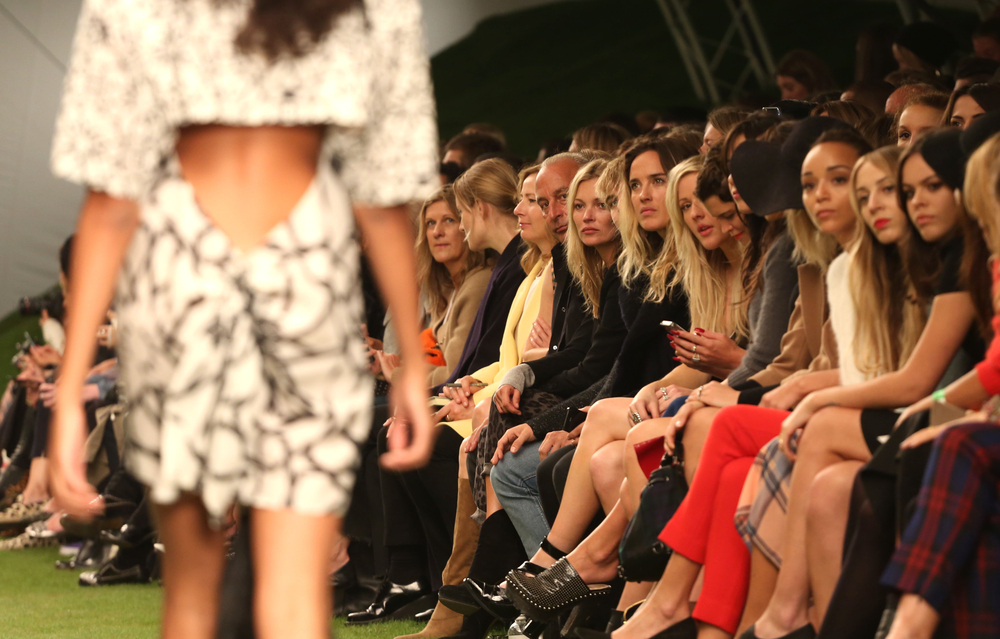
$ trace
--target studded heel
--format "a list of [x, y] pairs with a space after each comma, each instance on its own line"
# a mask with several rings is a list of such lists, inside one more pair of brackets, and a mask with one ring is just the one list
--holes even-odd
[[604, 601], [611, 596], [612, 588], [607, 584], [587, 585], [566, 558], [562, 558], [547, 570], [534, 577], [527, 576], [514, 571], [508, 572], [507, 595], [520, 611], [530, 618], [540, 621], [550, 621], [573, 606], [584, 603], [590, 605]]

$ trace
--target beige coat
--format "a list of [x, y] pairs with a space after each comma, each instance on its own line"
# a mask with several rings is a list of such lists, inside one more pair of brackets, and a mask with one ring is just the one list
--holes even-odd
[[468, 334], [471, 329], [481, 301], [489, 282], [493, 267], [490, 265], [477, 268], [467, 273], [459, 289], [454, 292], [449, 308], [442, 318], [437, 319], [433, 325], [435, 337], [441, 349], [446, 365], [433, 368], [429, 375], [429, 386], [434, 387], [446, 381], [461, 357]]
[[781, 383], [798, 371], [812, 372], [837, 368], [837, 357], [836, 340], [829, 322], [825, 280], [818, 266], [805, 264], [798, 266], [799, 295], [790, 318], [788, 328], [781, 342], [781, 352], [767, 367], [750, 378], [762, 386], [770, 386]]

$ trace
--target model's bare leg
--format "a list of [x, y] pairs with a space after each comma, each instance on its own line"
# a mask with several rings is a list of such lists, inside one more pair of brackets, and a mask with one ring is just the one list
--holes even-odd
[[[221, 582], [225, 560], [224, 533], [208, 527], [206, 513], [200, 498], [186, 493], [176, 503], [169, 505], [153, 505], [161, 540], [166, 551], [162, 558], [164, 593], [162, 639], [215, 639]], [[321, 554], [317, 562], [324, 573], [327, 565], [322, 559], [327, 554]]]
[[[600, 505], [599, 498], [590, 475], [590, 459], [600, 449], [611, 442], [624, 440], [629, 428], [626, 414], [632, 398], [609, 398], [595, 403], [589, 412], [569, 471], [563, 497], [563, 504], [572, 504], [572, 508], [561, 508], [547, 538], [555, 547], [565, 551], [572, 550], [578, 544]], [[536, 564], [544, 567], [551, 566], [555, 560], [540, 548], [530, 560]]]
[[[849, 460], [867, 461], [871, 455], [860, 429], [860, 411], [855, 409], [827, 408], [816, 413], [809, 421], [800, 440], [791, 481], [791, 492], [788, 506], [784, 554], [774, 593], [764, 613], [755, 624], [755, 634], [762, 639], [774, 639], [785, 635], [809, 623], [808, 610], [810, 595], [809, 575], [806, 552], [806, 529], [810, 490], [819, 472], [832, 465]], [[840, 553], [842, 546], [833, 550]]]
[[251, 516], [252, 534], [251, 538], [255, 573], [255, 619], [258, 639], [275, 639], [293, 637], [300, 639], [328, 639], [332, 604], [326, 565], [322, 558], [326, 557], [339, 536], [341, 522], [339, 517], [307, 515], [288, 510], [264, 510], [254, 509]]
[[619, 500], [619, 491], [624, 478], [623, 457], [625, 443], [622, 439], [610, 443], [598, 450], [590, 460], [592, 481], [604, 513], [610, 513]]
[[693, 480], [704, 445], [715, 416], [720, 409], [713, 407], [706, 407], [694, 412], [688, 419], [683, 432], [682, 440], [684, 448], [683, 454], [686, 478], [689, 486]]
[[747, 598], [743, 614], [736, 635], [740, 635], [764, 613], [773, 594], [778, 573], [778, 569], [755, 545], [751, 550], [751, 558], [750, 579]]
[[812, 487], [807, 518], [807, 558], [813, 601], [813, 619], [816, 626], [821, 626], [841, 572], [842, 552], [838, 552], [844, 545], [854, 480], [862, 465], [861, 461], [849, 461], [830, 466], [818, 474]]

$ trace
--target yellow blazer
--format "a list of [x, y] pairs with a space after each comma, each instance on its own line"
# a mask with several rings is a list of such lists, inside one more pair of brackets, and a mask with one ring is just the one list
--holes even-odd
[[[538, 315], [542, 294], [541, 283], [532, 290], [532, 284], [540, 274], [545, 265], [544, 260], [539, 260], [527, 275], [520, 285], [510, 308], [499, 352], [498, 361], [471, 374], [472, 377], [488, 385], [477, 391], [474, 396], [475, 403], [492, 397], [499, 382], [510, 369], [522, 363], [521, 358], [532, 325]], [[463, 437], [470, 436], [472, 429], [472, 420], [461, 420], [452, 422], [443, 422]]]

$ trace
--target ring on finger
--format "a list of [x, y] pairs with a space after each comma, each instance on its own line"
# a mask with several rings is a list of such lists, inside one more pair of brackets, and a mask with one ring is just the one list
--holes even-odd
[[700, 401], [701, 399], [702, 394], [703, 386], [698, 386], [697, 391], [696, 399]]
[[695, 353], [692, 358], [692, 361], [695, 362], [699, 362], [701, 361], [701, 357], [696, 353]]
[[661, 393], [663, 398], [666, 399], [668, 396], [668, 391], [666, 386], [665, 386], [658, 388]]
[[642, 422], [642, 418], [640, 414], [634, 411], [630, 413], [630, 417], [634, 425], [638, 425]]

